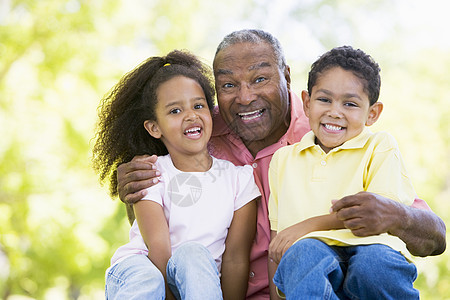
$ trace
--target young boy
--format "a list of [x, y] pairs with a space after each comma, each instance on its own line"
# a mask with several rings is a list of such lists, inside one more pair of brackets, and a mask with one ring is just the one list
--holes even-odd
[[289, 299], [348, 299], [419, 299], [419, 292], [412, 287], [417, 274], [416, 268], [406, 257], [410, 255], [401, 239], [387, 234], [364, 237], [357, 237], [338, 220], [335, 213], [329, 213], [332, 200], [362, 191], [367, 191], [379, 194], [409, 205], [414, 201], [415, 193], [404, 167], [398, 147], [393, 137], [385, 132], [371, 133], [367, 127], [375, 123], [382, 112], [383, 106], [378, 100], [380, 88], [379, 66], [370, 56], [349, 46], [335, 48], [321, 56], [312, 66], [308, 80], [308, 91], [302, 91], [303, 106], [312, 130], [299, 143], [279, 149], [273, 156], [269, 170], [269, 180], [271, 193], [269, 203], [269, 218], [271, 223], [272, 239], [269, 249], [269, 269], [272, 275], [277, 267], [273, 281], [279, 290]]

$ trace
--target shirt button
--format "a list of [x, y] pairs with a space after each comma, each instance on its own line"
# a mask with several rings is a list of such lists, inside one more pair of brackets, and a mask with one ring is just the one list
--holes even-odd
[[326, 161], [322, 160], [324, 161], [321, 161], [321, 165], [324, 166], [326, 165]]
[[249, 275], [250, 278], [252, 278], [256, 275], [255, 274], [252, 270]]
[[253, 168], [257, 168], [258, 164], [257, 163], [253, 163], [252, 166]]

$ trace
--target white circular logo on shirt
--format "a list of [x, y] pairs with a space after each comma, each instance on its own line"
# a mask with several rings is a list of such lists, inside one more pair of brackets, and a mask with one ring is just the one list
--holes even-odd
[[170, 182], [168, 188], [168, 193], [172, 203], [178, 206], [183, 207], [188, 207], [194, 205], [200, 198], [202, 192], [202, 188], [200, 180], [196, 176], [192, 174], [186, 173], [181, 173], [173, 177]]

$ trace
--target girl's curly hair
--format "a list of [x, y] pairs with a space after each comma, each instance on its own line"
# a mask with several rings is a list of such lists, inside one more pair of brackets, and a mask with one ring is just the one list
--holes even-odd
[[117, 168], [120, 164], [131, 161], [134, 156], [146, 154], [164, 155], [168, 153], [166, 148], [161, 141], [150, 136], [143, 126], [145, 120], [156, 120], [155, 113], [155, 107], [157, 102], [156, 91], [161, 84], [176, 76], [184, 76], [196, 80], [203, 89], [208, 106], [212, 111], [214, 104], [214, 89], [212, 73], [210, 68], [195, 56], [186, 51], [175, 50], [162, 57], [151, 57], [133, 70], [123, 76], [120, 80], [102, 100], [98, 110], [99, 119], [95, 136], [92, 160], [94, 169], [99, 175], [101, 184], [108, 180], [111, 196], [117, 196]]

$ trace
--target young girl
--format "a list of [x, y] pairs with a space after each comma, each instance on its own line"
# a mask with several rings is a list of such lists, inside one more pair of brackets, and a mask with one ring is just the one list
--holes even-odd
[[123, 78], [103, 101], [99, 113], [100, 122], [93, 157], [94, 165], [102, 181], [108, 178], [112, 192], [116, 193], [116, 174], [118, 165], [131, 160], [135, 155], [154, 154], [159, 156], [155, 166], [162, 174], [159, 183], [149, 188], [144, 199], [134, 205], [135, 220], [130, 231], [130, 242], [117, 250], [106, 273], [106, 299], [223, 299], [245, 299], [249, 266], [249, 255], [256, 228], [256, 205], [254, 199], [260, 196], [250, 166], [237, 167], [229, 162], [211, 157], [206, 148], [212, 129], [211, 110], [213, 106], [214, 90], [209, 69], [194, 56], [186, 52], [173, 51], [164, 57], [152, 57]]

